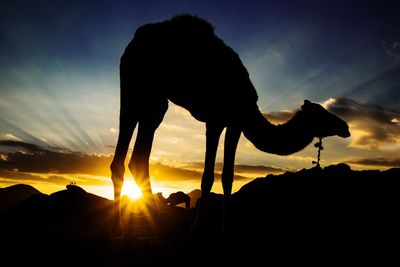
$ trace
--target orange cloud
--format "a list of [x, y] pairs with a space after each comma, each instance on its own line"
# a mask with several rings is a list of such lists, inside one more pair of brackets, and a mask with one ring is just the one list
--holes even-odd
[[10, 133], [7, 133], [3, 135], [3, 139], [7, 140], [16, 141], [21, 141], [23, 140], [14, 135]]
[[400, 144], [400, 124], [397, 122], [400, 117], [400, 110], [388, 108], [376, 105], [363, 103], [362, 104], [352, 100], [344, 98], [338, 98], [333, 100], [331, 99], [325, 102], [326, 108], [333, 113], [345, 119], [349, 123], [351, 134], [352, 132], [351, 146], [366, 149], [379, 149], [389, 145]]
[[379, 157], [380, 158], [365, 158], [352, 161], [349, 162], [349, 163], [362, 166], [365, 166], [377, 168], [388, 168], [386, 167], [393, 168], [399, 168], [400, 166], [400, 158], [393, 158], [391, 159]]

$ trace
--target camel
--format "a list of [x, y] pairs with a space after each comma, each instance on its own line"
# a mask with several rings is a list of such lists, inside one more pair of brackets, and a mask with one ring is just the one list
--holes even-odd
[[163, 197], [162, 193], [157, 193], [157, 195], [160, 201], [165, 204], [170, 206], [173, 207], [177, 206], [178, 204], [182, 204], [184, 203], [187, 210], [190, 208], [190, 204], [191, 200], [189, 195], [181, 191], [177, 191], [179, 192], [172, 193], [166, 198]]
[[120, 198], [125, 172], [124, 163], [132, 135], [138, 124], [138, 131], [131, 158], [128, 166], [143, 194], [151, 203], [153, 199], [149, 170], [149, 159], [155, 132], [161, 123], [168, 108], [169, 101], [188, 110], [195, 119], [205, 123], [206, 129], [206, 145], [204, 169], [201, 181], [202, 201], [210, 194], [214, 181], [214, 171], [217, 148], [222, 131], [226, 128], [223, 161], [222, 181], [224, 198], [228, 204], [232, 189], [236, 149], [241, 133], [258, 149], [265, 152], [281, 155], [289, 155], [301, 150], [311, 143], [314, 137], [340, 136], [344, 138], [350, 136], [347, 123], [318, 105], [306, 100], [299, 111], [286, 123], [279, 125], [271, 124], [257, 107], [258, 95], [238, 54], [214, 33], [214, 27], [208, 22], [195, 16], [183, 14], [161, 22], [146, 24], [138, 28], [120, 59], [120, 101], [119, 134], [114, 156], [110, 167], [114, 191], [114, 215], [115, 227], [120, 227]]

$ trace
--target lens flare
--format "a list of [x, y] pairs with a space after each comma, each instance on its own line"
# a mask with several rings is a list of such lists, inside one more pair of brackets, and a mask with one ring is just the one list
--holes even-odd
[[121, 195], [127, 195], [130, 199], [135, 200], [142, 198], [142, 192], [135, 182], [131, 181], [125, 181], [123, 186], [122, 189]]

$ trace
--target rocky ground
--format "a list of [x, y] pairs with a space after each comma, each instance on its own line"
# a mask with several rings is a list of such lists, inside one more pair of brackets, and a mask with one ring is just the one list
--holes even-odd
[[392, 169], [385, 171], [353, 171], [345, 163], [320, 169], [314, 168], [256, 179], [244, 186], [231, 197], [227, 227], [222, 231], [222, 218], [223, 196], [218, 194], [212, 194], [209, 199], [202, 201], [208, 208], [201, 225], [195, 232], [191, 231], [197, 208], [187, 209], [158, 202], [159, 214], [155, 217], [142, 208], [140, 203], [124, 200], [124, 229], [120, 234], [111, 233], [111, 201], [86, 192], [76, 186], [47, 196], [25, 185], [0, 189], [1, 211], [1, 259], [13, 266], [32, 264], [36, 266], [150, 266], [171, 265], [178, 266], [219, 264], [260, 263], [266, 265], [272, 262], [306, 264], [345, 263], [376, 262], [380, 264], [397, 254], [400, 202], [400, 169]]

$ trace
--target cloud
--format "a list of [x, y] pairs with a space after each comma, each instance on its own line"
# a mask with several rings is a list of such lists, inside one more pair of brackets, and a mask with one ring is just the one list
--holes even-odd
[[[70, 181], [78, 179], [81, 184], [104, 184], [104, 181], [100, 181], [96, 176], [103, 176], [110, 177], [111, 174], [109, 169], [112, 159], [111, 155], [84, 154], [84, 153], [60, 150], [62, 148], [44, 148], [37, 145], [19, 141], [1, 140], [0, 147], [10, 147], [18, 149], [14, 152], [8, 152], [0, 154], [0, 176], [8, 179], [47, 182], [64, 185]], [[150, 174], [152, 178], [157, 181], [171, 181], [200, 180], [202, 176], [203, 168], [203, 163], [197, 162], [186, 162], [178, 164], [165, 164], [158, 162], [150, 163]], [[245, 165], [236, 165], [235, 168], [236, 173], [235, 180], [244, 180], [265, 175], [269, 173], [281, 173], [287, 170], [273, 167]], [[221, 179], [222, 163], [217, 163], [215, 178]], [[89, 175], [82, 178], [76, 176]], [[127, 170], [125, 175], [129, 175], [129, 170]]]
[[160, 163], [155, 163], [150, 165], [150, 176], [159, 181], [188, 180], [197, 180], [201, 179], [202, 173], [200, 171], [171, 166]]
[[351, 133], [352, 133], [351, 146], [366, 149], [378, 149], [389, 145], [400, 144], [400, 125], [398, 122], [400, 119], [400, 110], [366, 103], [361, 103], [345, 98], [338, 98], [336, 99], [331, 99], [325, 102], [324, 105], [328, 110], [346, 120], [349, 124]]
[[[236, 173], [251, 173], [264, 174], [264, 175], [268, 173], [282, 173], [288, 170], [286, 169], [279, 168], [277, 167], [273, 167], [261, 165], [249, 165], [237, 164], [234, 169]], [[217, 163], [216, 166], [216, 170], [218, 171], [222, 171], [223, 164], [221, 163]]]
[[375, 167], [382, 167], [399, 168], [400, 166], [400, 158], [396, 158], [392, 159], [383, 158], [379, 157], [380, 158], [365, 158], [357, 160], [351, 161], [349, 163], [357, 165]]
[[16, 181], [23, 183], [24, 182], [40, 182], [51, 183], [65, 186], [67, 184], [72, 180], [68, 178], [67, 177], [54, 175], [49, 176], [37, 174], [30, 173], [26, 173], [15, 171], [8, 171], [0, 170], [0, 175], [1, 179], [4, 179], [10, 181], [10, 180], [15, 182]]
[[[163, 181], [186, 180], [200, 180], [202, 176], [203, 170], [203, 163], [196, 163], [182, 164], [177, 166], [177, 167], [160, 163], [153, 163], [150, 167], [150, 175], [155, 179], [159, 181]], [[242, 175], [235, 175], [234, 180], [240, 180], [252, 178], [248, 176]], [[215, 179], [219, 180], [221, 178], [221, 174], [218, 169], [217, 164], [216, 165]]]
[[76, 173], [96, 175], [109, 175], [109, 168], [112, 158], [109, 156], [92, 154], [92, 155], [75, 152], [54, 151], [32, 144], [16, 141], [0, 140], [0, 146], [6, 146], [20, 149], [19, 151], [2, 154], [6, 157], [6, 160], [0, 160], [0, 170], [9, 170], [7, 171], [17, 170], [21, 172], [44, 173], [65, 173], [72, 174]]
[[398, 39], [397, 41], [389, 42], [385, 41], [381, 43], [385, 46], [387, 54], [391, 57], [396, 61], [399, 63], [400, 63], [400, 42]]
[[21, 141], [23, 140], [14, 135], [10, 133], [8, 133], [3, 135], [3, 139], [7, 140], [16, 141]]
[[99, 186], [110, 185], [111, 181], [108, 183], [96, 176], [90, 175], [79, 175], [61, 174], [53, 175], [55, 174], [35, 173], [23, 172], [12, 170], [12, 171], [0, 169], [0, 181], [3, 183], [30, 183], [28, 184], [43, 183], [54, 184], [64, 186], [68, 184], [73, 181], [78, 183], [79, 185], [94, 186]]
[[0, 169], [0, 177], [3, 179], [11, 180], [21, 182], [27, 182], [25, 181], [31, 182], [46, 181], [44, 176], [38, 174], [24, 173], [13, 171], [9, 171]]
[[[250, 165], [238, 164], [234, 166], [235, 173], [240, 174], [235, 177], [235, 179], [240, 179], [245, 178], [265, 176], [266, 174], [275, 173], [283, 173], [289, 170], [286, 169], [261, 165]], [[201, 177], [204, 167], [204, 162], [185, 162], [183, 163], [175, 163], [175, 168], [178, 168], [182, 170], [186, 170], [195, 171], [196, 175]], [[217, 162], [215, 166], [216, 177], [219, 178], [223, 168], [223, 163]]]
[[[0, 128], [3, 129], [9, 129], [7, 130], [13, 132], [13, 135], [23, 140], [28, 140], [37, 144], [42, 145], [47, 145], [47, 143], [40, 139], [34, 136], [30, 133], [26, 131], [19, 127], [16, 123], [12, 122], [8, 119], [5, 119], [1, 113], [0, 118]], [[13, 103], [13, 106], [17, 106], [22, 105], [19, 103], [17, 104], [12, 101], [10, 102]], [[32, 121], [32, 117], [30, 113], [30, 118]]]
[[294, 116], [294, 114], [299, 110], [284, 110], [282, 111], [277, 111], [273, 112], [263, 113], [264, 117], [268, 119], [267, 120], [274, 124], [281, 124], [286, 122]]
[[22, 149], [24, 151], [36, 153], [46, 152], [47, 150], [44, 149], [37, 145], [15, 140], [0, 140], [0, 146], [4, 146], [9, 147]]

